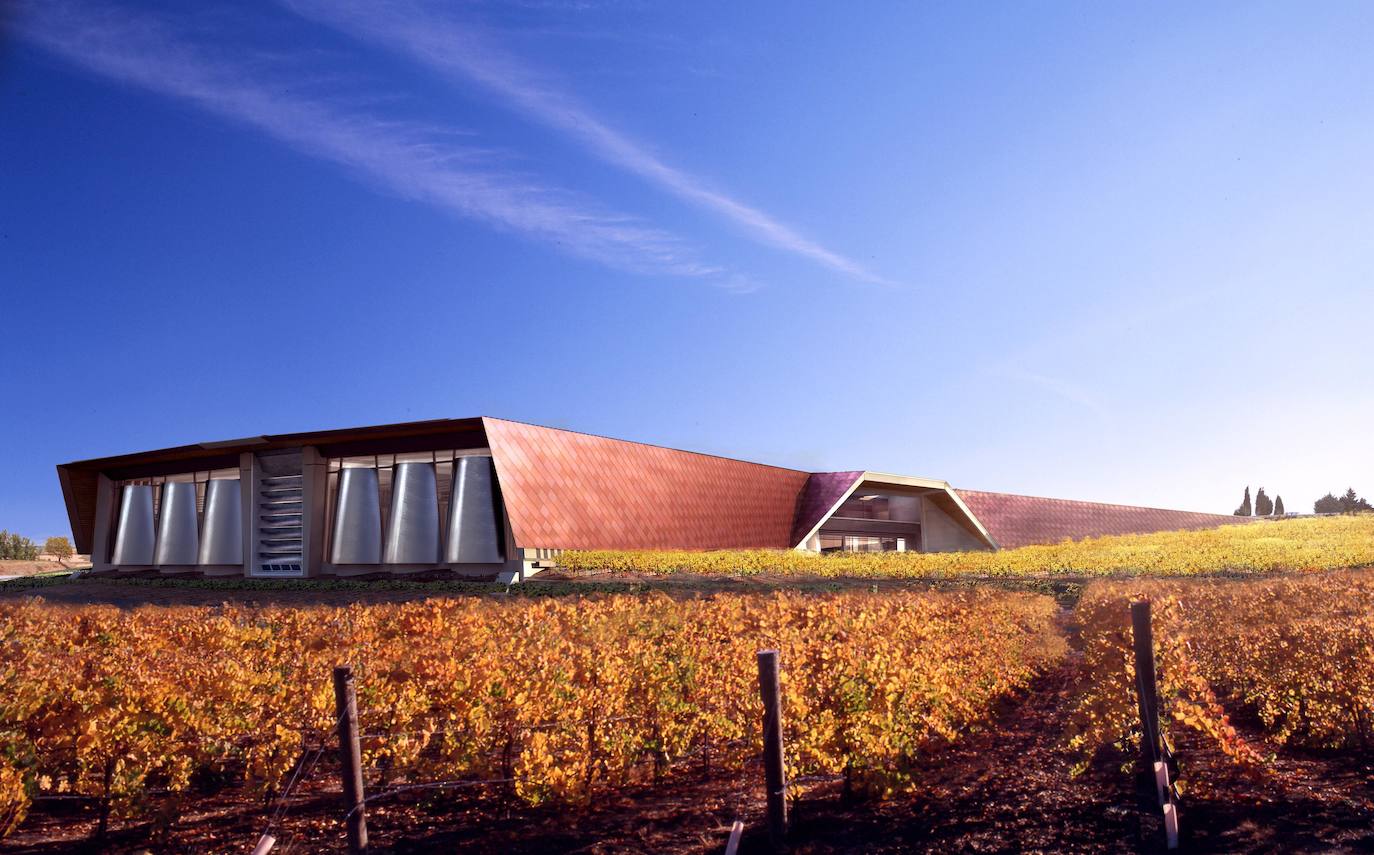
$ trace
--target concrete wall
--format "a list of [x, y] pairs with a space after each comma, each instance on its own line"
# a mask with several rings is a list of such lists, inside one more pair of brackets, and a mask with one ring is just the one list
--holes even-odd
[[891, 521], [917, 523], [921, 521], [921, 513], [922, 497], [912, 495], [902, 495], [888, 492], [874, 491], [887, 496], [889, 504], [889, 517]]
[[966, 528], [943, 511], [928, 498], [922, 498], [922, 505], [922, 552], [940, 552], [982, 550], [988, 547]]

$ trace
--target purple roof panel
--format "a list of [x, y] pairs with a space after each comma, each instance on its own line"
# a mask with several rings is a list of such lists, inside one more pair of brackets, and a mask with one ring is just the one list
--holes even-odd
[[798, 500], [797, 511], [791, 539], [794, 547], [816, 526], [821, 522], [843, 495], [863, 477], [863, 471], [811, 473]]

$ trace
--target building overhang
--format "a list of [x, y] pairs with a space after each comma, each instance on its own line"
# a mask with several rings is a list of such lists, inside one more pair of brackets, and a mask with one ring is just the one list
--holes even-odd
[[990, 549], [996, 550], [1000, 547], [988, 530], [964, 502], [948, 482], [934, 479], [869, 471], [859, 472], [850, 485], [838, 497], [816, 523], [803, 533], [792, 546], [796, 549], [803, 549], [848, 499], [862, 488], [879, 489], [921, 495], [928, 498]]

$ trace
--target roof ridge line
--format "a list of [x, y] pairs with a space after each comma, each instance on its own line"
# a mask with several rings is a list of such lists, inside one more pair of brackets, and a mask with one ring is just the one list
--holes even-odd
[[[633, 440], [585, 431], [499, 417], [479, 416], [484, 421], [502, 421], [514, 424], [611, 441], [693, 455], [806, 475], [821, 474], [791, 467], [748, 460], [741, 458], [686, 449], [655, 443]], [[839, 470], [843, 471], [863, 471], [861, 470]]]

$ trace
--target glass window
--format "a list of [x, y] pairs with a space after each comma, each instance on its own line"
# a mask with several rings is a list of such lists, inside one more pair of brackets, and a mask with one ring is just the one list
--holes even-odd
[[823, 532], [819, 537], [821, 553], [844, 552], [886, 552], [907, 551], [910, 538], [891, 535], [850, 534], [845, 533]]
[[825, 553], [840, 551], [844, 549], [844, 537], [840, 535], [828, 534], [822, 534], [820, 537], [820, 552]]
[[888, 537], [864, 535], [844, 535], [844, 551], [863, 552], [883, 552], [896, 550], [896, 538]]
[[856, 519], [888, 520], [889, 516], [888, 497], [880, 495], [865, 494], [852, 496], [844, 502], [834, 515], [836, 517]]

